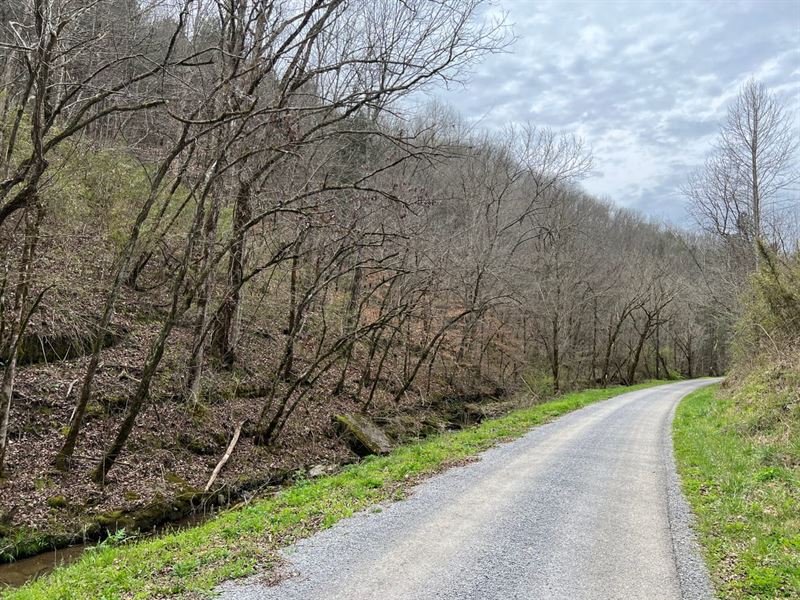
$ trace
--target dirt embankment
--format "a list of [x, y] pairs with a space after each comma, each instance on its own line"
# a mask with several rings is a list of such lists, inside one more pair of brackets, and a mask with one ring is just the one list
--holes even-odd
[[[272, 382], [265, 374], [273, 373], [272, 357], [279, 355], [281, 339], [253, 334], [244, 337], [238, 367], [227, 371], [209, 369], [202, 403], [190, 406], [176, 394], [187, 360], [189, 329], [178, 329], [161, 367], [149, 403], [137, 421], [135, 432], [110, 479], [101, 488], [87, 476], [115, 432], [132, 388], [138, 380], [148, 344], [157, 333], [158, 323], [148, 318], [148, 311], [130, 302], [119, 311], [112, 333], [108, 334], [94, 393], [72, 467], [66, 474], [54, 468], [54, 461], [73, 408], [87, 360], [88, 336], [33, 333], [27, 341], [15, 391], [7, 474], [0, 487], [0, 562], [88, 539], [98, 539], [118, 529], [146, 531], [252, 497], [294, 478], [328, 472], [359, 457], [335, 425], [335, 414], [362, 412], [363, 404], [353, 389], [310, 399], [300, 407], [276, 443], [266, 447], [255, 445], [250, 424], [257, 418]], [[398, 403], [392, 402], [394, 389], [379, 388], [368, 414], [393, 441], [404, 441], [449, 428], [458, 428], [507, 411], [511, 406], [496, 400], [504, 393], [487, 382], [466, 392], [443, 385], [426, 396], [411, 391]], [[203, 489], [226, 449], [238, 424], [246, 423], [230, 458], [209, 492]], [[354, 381], [362, 368], [357, 351], [351, 366]]]

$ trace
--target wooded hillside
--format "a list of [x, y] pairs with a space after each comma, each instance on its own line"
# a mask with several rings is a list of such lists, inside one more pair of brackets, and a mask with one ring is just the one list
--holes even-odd
[[340, 463], [352, 456], [331, 422], [335, 413], [366, 412], [398, 439], [446, 426], [440, 414], [474, 401], [501, 400], [519, 392], [534, 401], [576, 387], [724, 373], [738, 288], [748, 275], [730, 244], [757, 243], [743, 217], [721, 235], [676, 230], [588, 195], [579, 184], [591, 168], [591, 154], [580, 138], [527, 123], [490, 133], [475, 130], [441, 106], [416, 107], [414, 94], [429, 85], [460, 79], [480, 56], [501, 50], [510, 38], [504, 24], [477, 20], [483, 0], [414, 0], [273, 2], [245, 0], [5, 0], [0, 7], [0, 359], [4, 375], [0, 408], [0, 508], [0, 556], [24, 553], [22, 528], [65, 532], [88, 520], [113, 528], [125, 510], [170, 503], [203, 488], [237, 428], [242, 437], [213, 489], [239, 494], [306, 465]]

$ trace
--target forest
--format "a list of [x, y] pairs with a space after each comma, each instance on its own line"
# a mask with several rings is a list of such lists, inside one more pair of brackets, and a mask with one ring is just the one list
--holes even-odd
[[[527, 122], [489, 131], [473, 125], [443, 104], [418, 100], [426, 89], [465, 80], [476, 61], [507, 48], [512, 36], [505, 23], [479, 19], [485, 0], [3, 0], [0, 14], [0, 559], [10, 559], [112, 531], [131, 514], [160, 507], [150, 526], [210, 498], [224, 505], [299, 471], [355, 460], [334, 421], [338, 414], [366, 414], [400, 442], [505, 409], [517, 398], [537, 403], [571, 389], [726, 374], [737, 355], [795, 346], [775, 334], [773, 316], [741, 321], [766, 307], [787, 323], [797, 323], [798, 204], [795, 190], [797, 137], [781, 101], [755, 79], [746, 83], [730, 107], [709, 160], [687, 180], [684, 191], [698, 226], [687, 230], [653, 220], [585, 192], [580, 183], [592, 171], [592, 150], [580, 137]], [[756, 276], [766, 292], [743, 294]]]

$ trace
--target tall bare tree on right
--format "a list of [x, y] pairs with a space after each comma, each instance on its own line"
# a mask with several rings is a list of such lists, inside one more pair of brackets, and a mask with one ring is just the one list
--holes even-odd
[[793, 115], [787, 111], [780, 98], [762, 83], [751, 78], [742, 86], [735, 101], [729, 107], [726, 119], [722, 124], [716, 146], [707, 159], [704, 166], [692, 174], [684, 191], [691, 201], [695, 215], [702, 226], [741, 249], [749, 248], [753, 255], [752, 269], [759, 264], [759, 243], [777, 242], [780, 238], [782, 223], [797, 201], [791, 197], [792, 185], [798, 181], [796, 158], [800, 138]]

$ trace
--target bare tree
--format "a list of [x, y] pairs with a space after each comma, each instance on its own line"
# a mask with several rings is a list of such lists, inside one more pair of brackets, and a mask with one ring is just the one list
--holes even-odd
[[691, 201], [695, 215], [702, 225], [717, 235], [731, 239], [739, 239], [751, 249], [753, 265], [759, 262], [758, 241], [767, 242], [778, 239], [785, 210], [796, 210], [796, 193], [790, 187], [798, 181], [797, 152], [800, 139], [793, 115], [786, 111], [780, 99], [761, 83], [751, 79], [742, 86], [722, 125], [716, 147], [707, 160], [705, 166], [692, 175], [683, 191]]

